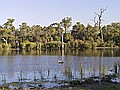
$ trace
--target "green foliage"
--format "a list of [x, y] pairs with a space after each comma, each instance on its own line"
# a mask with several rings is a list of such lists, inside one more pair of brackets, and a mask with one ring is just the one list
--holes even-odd
[[85, 49], [89, 49], [92, 48], [92, 43], [89, 41], [87, 41], [84, 46], [85, 46]]
[[61, 42], [53, 41], [49, 42], [46, 43], [46, 48], [51, 49], [60, 49], [62, 44]]
[[104, 47], [104, 42], [102, 42], [102, 39], [98, 38], [97, 41], [97, 46], [100, 47]]
[[27, 50], [31, 50], [35, 48], [37, 44], [34, 42], [24, 41], [26, 42], [22, 43], [22, 45], [23, 49]]
[[3, 49], [7, 49], [7, 50], [11, 48], [11, 46], [12, 45], [8, 44], [3, 43], [2, 46]]
[[[31, 27], [25, 22], [21, 23], [21, 26], [20, 24], [17, 30], [13, 24], [13, 22], [16, 20], [11, 18], [7, 19], [7, 23], [6, 21], [1, 27], [0, 25], [0, 49], [11, 49], [9, 48], [16, 49], [16, 47], [19, 47], [21, 49], [27, 50], [36, 49], [38, 50], [43, 49], [60, 49], [61, 47], [62, 35], [63, 33], [63, 41], [67, 49], [89, 49], [93, 49], [96, 47], [120, 47], [120, 22], [116, 23], [112, 23], [109, 25], [108, 25], [101, 27], [103, 36], [103, 41], [101, 38], [99, 27], [97, 24], [93, 26], [92, 26], [89, 24], [86, 26], [83, 24], [79, 22], [72, 26], [72, 18], [70, 17], [65, 17], [67, 18], [63, 18], [61, 22], [58, 23], [54, 23], [48, 26], [41, 27], [40, 25], [34, 25]], [[17, 46], [16, 41], [19, 41], [19, 46]]]
[[77, 40], [73, 41], [69, 41], [67, 44], [67, 48], [80, 49], [84, 50], [82, 49], [88, 49], [92, 48], [92, 42], [88, 41], [85, 42], [81, 40]]
[[71, 17], [67, 17], [63, 19], [62, 18], [61, 26], [64, 28], [65, 32], [66, 33], [68, 29], [69, 29], [72, 24], [71, 20], [73, 19]]

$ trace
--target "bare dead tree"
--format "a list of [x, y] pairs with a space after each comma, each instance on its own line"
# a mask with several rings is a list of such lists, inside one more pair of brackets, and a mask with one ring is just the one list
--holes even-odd
[[103, 42], [103, 36], [101, 27], [103, 19], [102, 20], [103, 13], [107, 10], [107, 6], [106, 8], [101, 8], [98, 13], [95, 12], [93, 12], [97, 15], [98, 19], [96, 23], [96, 17], [94, 17], [94, 22], [96, 25], [97, 23], [100, 31], [100, 36]]
[[94, 26], [98, 25], [98, 21], [96, 21], [96, 16], [93, 18]]
[[[96, 17], [94, 17], [94, 21], [95, 25], [98, 25], [100, 33], [100, 37], [102, 40], [103, 43], [103, 38], [102, 27], [101, 29], [102, 25], [102, 20], [103, 22], [102, 17], [104, 12], [106, 11], [107, 7], [105, 8], [101, 8], [97, 14], [95, 11], [95, 15], [96, 15], [98, 20], [96, 22]], [[101, 78], [101, 57], [99, 60], [99, 75]]]

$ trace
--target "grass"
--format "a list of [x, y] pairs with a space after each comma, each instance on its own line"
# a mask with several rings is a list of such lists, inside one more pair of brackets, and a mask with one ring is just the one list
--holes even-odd
[[120, 86], [116, 85], [111, 85], [104, 90], [120, 90]]

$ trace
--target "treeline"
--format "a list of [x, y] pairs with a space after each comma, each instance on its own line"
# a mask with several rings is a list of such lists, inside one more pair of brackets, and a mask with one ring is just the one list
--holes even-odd
[[[57, 23], [52, 23], [51, 25], [42, 27], [41, 25], [36, 25], [30, 26], [25, 22], [23, 22], [17, 29], [13, 24], [15, 20], [16, 19], [7, 19], [7, 22], [0, 26], [0, 49], [13, 49], [28, 50], [32, 50], [32, 49], [36, 50], [55, 49], [59, 49], [62, 47], [62, 39], [63, 41], [64, 45], [66, 49], [89, 49], [97, 47], [120, 47], [120, 22], [116, 23], [112, 23], [109, 25], [101, 26], [101, 27], [97, 24], [95, 22], [94, 26], [93, 26], [89, 24], [86, 26], [83, 24], [79, 22], [78, 22], [74, 25], [72, 25], [72, 18], [70, 17], [66, 17], [61, 20], [61, 22]], [[101, 33], [103, 36], [103, 38], [101, 37]], [[62, 38], [62, 34], [63, 36], [63, 40]], [[101, 32], [99, 31], [102, 31], [102, 34]]]

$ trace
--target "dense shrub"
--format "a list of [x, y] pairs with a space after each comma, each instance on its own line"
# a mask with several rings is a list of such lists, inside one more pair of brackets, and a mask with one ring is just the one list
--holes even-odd
[[67, 44], [67, 48], [78, 49], [83, 49], [81, 50], [85, 49], [89, 49], [92, 48], [92, 43], [89, 41], [85, 41], [85, 42], [81, 40], [76, 40], [74, 41], [69, 41]]
[[2, 46], [3, 49], [10, 49], [11, 48], [11, 44], [7, 44], [3, 43]]
[[36, 47], [36, 43], [34, 42], [25, 41], [25, 42], [20, 45], [22, 45], [22, 49], [27, 50], [35, 49]]
[[42, 47], [44, 48], [51, 49], [60, 49], [62, 44], [61, 42], [56, 41], [52, 41], [50, 42], [44, 43]]

